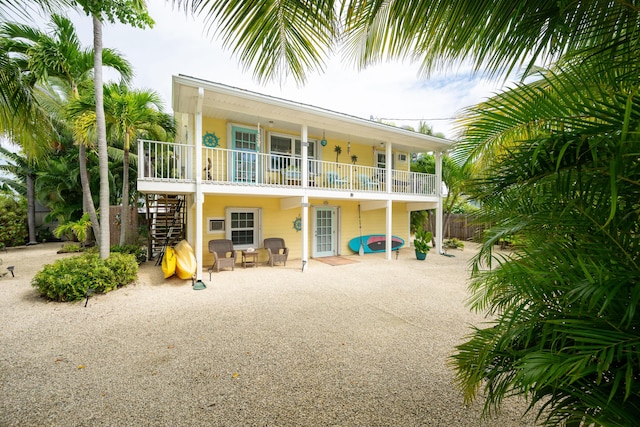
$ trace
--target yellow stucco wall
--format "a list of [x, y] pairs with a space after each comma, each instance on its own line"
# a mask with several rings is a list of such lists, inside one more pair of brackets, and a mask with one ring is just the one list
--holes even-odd
[[[225, 209], [230, 207], [237, 208], [260, 208], [262, 216], [262, 239], [270, 237], [283, 237], [290, 250], [289, 259], [300, 259], [302, 252], [302, 231], [298, 232], [294, 228], [294, 222], [298, 216], [302, 217], [302, 208], [280, 210], [280, 198], [235, 196], [206, 196], [203, 208], [203, 264], [205, 268], [211, 266], [214, 257], [208, 252], [208, 241], [212, 239], [226, 238], [224, 233], [208, 233], [208, 220], [212, 218], [225, 219]], [[349, 255], [354, 253], [348, 247], [349, 240], [360, 235], [360, 224], [358, 218], [358, 201], [341, 201], [333, 200], [325, 201], [321, 199], [310, 199], [309, 220], [309, 255], [312, 256], [313, 232], [313, 207], [334, 207], [339, 208], [339, 220], [338, 224], [340, 239], [337, 245], [342, 255]], [[385, 208], [361, 212], [362, 235], [385, 233]], [[409, 216], [407, 212], [405, 203], [393, 203], [393, 209], [392, 234], [407, 240]], [[259, 248], [259, 262], [267, 262], [267, 253]], [[190, 223], [192, 234], [195, 233], [195, 226]], [[237, 260], [240, 262], [240, 253]]]
[[[317, 145], [318, 155], [315, 157], [320, 160], [332, 162], [336, 160], [335, 146], [340, 146], [342, 151], [338, 158], [338, 163], [352, 164], [351, 155], [357, 156], [356, 165], [365, 166], [375, 166], [374, 161], [374, 147], [362, 145], [345, 140], [333, 139], [328, 140], [328, 144], [323, 148], [320, 144], [323, 135], [309, 134], [309, 139], [318, 141]], [[230, 148], [228, 138], [228, 123], [225, 119], [221, 119], [208, 117], [203, 117], [203, 135], [207, 133], [214, 133], [219, 139], [219, 148]], [[399, 153], [393, 150], [393, 155], [395, 159], [395, 169], [408, 171], [410, 163], [409, 153]], [[275, 128], [262, 128], [262, 138], [266, 139], [272, 133], [297, 137], [291, 133]], [[242, 126], [252, 129], [256, 129], [256, 124], [252, 124], [234, 123], [235, 125]], [[405, 154], [407, 158], [405, 162], [398, 160], [398, 154]], [[260, 150], [265, 153], [268, 149], [265, 143]], [[384, 152], [384, 147], [378, 147], [377, 149]]]
[[228, 148], [227, 127], [226, 120], [222, 119], [218, 119], [207, 117], [203, 117], [202, 123], [202, 127], [203, 135], [209, 133], [214, 133], [218, 138], [219, 148]]

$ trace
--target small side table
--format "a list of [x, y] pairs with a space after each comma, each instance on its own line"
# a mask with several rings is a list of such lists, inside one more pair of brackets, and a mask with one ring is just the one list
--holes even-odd
[[249, 252], [250, 251], [243, 250], [242, 253], [242, 264], [245, 269], [249, 266], [256, 267], [258, 266], [258, 253], [257, 251], [253, 251]]

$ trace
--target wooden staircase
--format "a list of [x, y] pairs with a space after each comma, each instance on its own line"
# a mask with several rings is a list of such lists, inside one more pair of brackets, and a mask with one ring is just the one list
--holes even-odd
[[174, 245], [184, 238], [184, 232], [186, 220], [186, 211], [184, 208], [184, 196], [174, 195], [170, 195], [146, 194], [148, 238], [148, 248], [149, 260], [156, 259], [158, 265], [161, 262], [165, 247]]

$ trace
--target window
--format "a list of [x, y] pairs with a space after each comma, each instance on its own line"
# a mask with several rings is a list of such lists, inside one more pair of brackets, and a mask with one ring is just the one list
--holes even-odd
[[[270, 166], [272, 170], [278, 170], [290, 167], [294, 167], [298, 168], [301, 166], [300, 161], [302, 154], [302, 145], [301, 140], [291, 136], [275, 134], [269, 134], [269, 149], [271, 156]], [[315, 140], [309, 140], [309, 145], [307, 150], [308, 158], [311, 159], [315, 158]]]
[[290, 166], [292, 157], [291, 142], [291, 137], [283, 137], [276, 135], [270, 135], [271, 168], [273, 170], [278, 170], [286, 168]]
[[[374, 158], [375, 162], [375, 166], [379, 168], [386, 168], [386, 152], [384, 151], [380, 151], [376, 150]], [[391, 164], [392, 169], [395, 169], [395, 156], [391, 155], [392, 162], [392, 166]], [[405, 158], [406, 160], [406, 155]]]
[[246, 249], [250, 247], [255, 248], [259, 247], [261, 240], [261, 210], [257, 208], [227, 208], [225, 217], [227, 226], [225, 233], [226, 238], [232, 240], [233, 244], [236, 249]]
[[381, 168], [385, 168], [386, 166], [386, 154], [383, 152], [377, 151], [376, 154], [376, 167]]
[[257, 131], [250, 129], [245, 129], [233, 127], [234, 139], [233, 137], [234, 148], [240, 150], [253, 151], [257, 151]]

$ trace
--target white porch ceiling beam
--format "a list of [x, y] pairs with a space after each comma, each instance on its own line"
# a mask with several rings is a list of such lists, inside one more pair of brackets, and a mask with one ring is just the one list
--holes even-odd
[[302, 206], [303, 198], [301, 197], [291, 197], [289, 198], [284, 198], [280, 199], [280, 209], [282, 210], [286, 210], [290, 209], [299, 208]]
[[361, 209], [361, 211], [368, 211], [372, 210], [383, 209], [387, 207], [387, 203], [386, 200], [381, 200], [379, 201], [363, 201], [360, 203]]
[[436, 209], [438, 204], [436, 203], [438, 202], [416, 202], [414, 203], [407, 203], [407, 211], [411, 212], [412, 211], [416, 211], [427, 210]]

